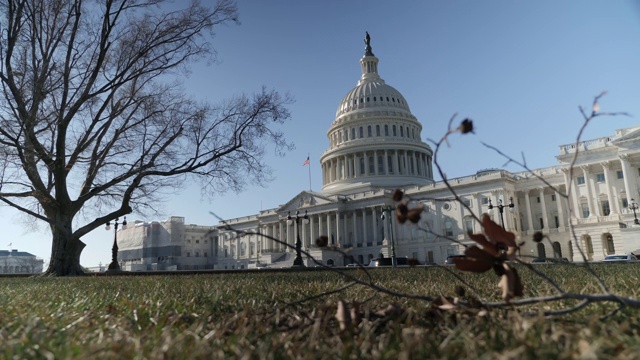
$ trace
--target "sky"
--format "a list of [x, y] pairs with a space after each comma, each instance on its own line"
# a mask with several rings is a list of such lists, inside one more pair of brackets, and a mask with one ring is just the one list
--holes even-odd
[[[449, 144], [439, 154], [439, 160], [448, 178], [470, 175], [481, 169], [502, 168], [512, 171], [523, 171], [481, 144], [488, 143], [517, 159], [525, 159], [530, 169], [555, 165], [560, 145], [573, 143], [584, 120], [577, 107], [590, 108], [594, 97], [604, 91], [608, 92], [600, 101], [600, 110], [628, 112], [631, 116], [602, 117], [589, 124], [583, 136], [584, 140], [613, 135], [616, 129], [640, 125], [640, 1], [623, 0], [537, 1], [495, 0], [359, 1], [238, 0], [240, 25], [223, 25], [216, 29], [212, 43], [217, 51], [217, 63], [194, 63], [189, 77], [183, 80], [185, 91], [195, 98], [216, 103], [235, 95], [256, 93], [262, 86], [292, 95], [291, 120], [280, 128], [297, 148], [282, 157], [275, 156], [273, 149], [268, 149], [266, 161], [273, 171], [273, 181], [263, 186], [249, 186], [241, 193], [209, 194], [205, 197], [195, 183], [169, 198], [160, 207], [163, 212], [153, 219], [130, 213], [128, 220], [161, 221], [171, 216], [184, 216], [189, 224], [216, 225], [219, 220], [247, 216], [285, 203], [304, 190], [321, 191], [320, 155], [328, 148], [327, 133], [341, 100], [357, 83], [361, 75], [359, 60], [364, 54], [364, 31], [370, 32], [372, 51], [379, 59], [379, 75], [403, 94], [412, 112], [423, 125], [422, 139], [426, 142], [437, 141], [446, 132], [449, 119], [456, 113], [456, 123], [465, 118], [473, 119], [475, 134], [451, 137]], [[15, 210], [0, 206], [0, 226], [4, 235], [0, 250], [9, 247], [34, 254], [48, 262], [51, 250], [51, 237], [46, 226], [33, 226]], [[81, 257], [81, 265], [89, 267], [110, 263], [113, 232], [97, 229], [82, 239], [87, 245]], [[301, 166], [308, 155], [310, 167]]]

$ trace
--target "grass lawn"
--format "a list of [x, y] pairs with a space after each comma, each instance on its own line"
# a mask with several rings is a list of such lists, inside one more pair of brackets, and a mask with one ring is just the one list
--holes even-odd
[[[104, 276], [73, 278], [1, 278], [0, 317], [0, 358], [111, 359], [255, 358], [276, 359], [296, 358], [349, 359], [413, 359], [436, 358], [479, 359], [607, 358], [628, 359], [640, 357], [640, 309], [624, 308], [605, 319], [601, 318], [617, 308], [615, 304], [593, 304], [578, 312], [550, 319], [536, 314], [541, 311], [571, 305], [571, 301], [543, 304], [517, 309], [445, 311], [433, 309], [429, 301], [386, 295], [362, 285], [351, 286], [339, 292], [331, 292], [350, 284], [347, 279], [333, 271], [281, 272], [245, 272], [176, 276]], [[459, 281], [445, 269], [433, 267], [378, 269], [367, 272], [350, 268], [347, 273], [396, 291], [414, 295], [453, 296]], [[638, 298], [640, 284], [640, 264], [595, 264], [595, 269], [617, 295]], [[543, 269], [561, 286], [572, 292], [600, 293], [598, 285], [582, 267], [542, 264], [538, 269]], [[456, 273], [479, 290], [485, 300], [498, 302], [500, 295], [495, 274]], [[527, 297], [554, 294], [550, 286], [526, 269], [520, 269]], [[342, 329], [336, 316], [340, 300], [354, 311], [353, 321]]]

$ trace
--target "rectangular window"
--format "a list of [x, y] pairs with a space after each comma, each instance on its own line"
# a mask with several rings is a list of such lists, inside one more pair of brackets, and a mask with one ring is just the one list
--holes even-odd
[[393, 174], [394, 170], [393, 169], [393, 157], [390, 155], [387, 156], [388, 164], [388, 168], [389, 174]]
[[618, 179], [622, 179], [624, 178], [624, 174], [622, 170], [620, 170], [616, 171], [617, 180]]
[[487, 205], [489, 202], [489, 198], [485, 197], [482, 198], [482, 203], [483, 205]]
[[200, 243], [200, 240], [197, 240], [195, 241], [197, 245], [198, 244]]
[[195, 257], [199, 257], [200, 255], [199, 251], [198, 253], [197, 251], [195, 254]]
[[558, 228], [560, 227], [559, 224], [559, 220], [558, 216], [554, 216], [555, 221], [555, 225], [557, 225], [554, 227]]
[[601, 202], [602, 208], [602, 212], [604, 216], [606, 216], [610, 215], [610, 208], [609, 201], [607, 200], [602, 200]]
[[589, 207], [588, 208], [588, 203], [582, 203], [581, 206], [583, 218], [588, 218], [590, 214]]
[[538, 195], [537, 199], [537, 203], [540, 203], [540, 198]]
[[373, 156], [369, 156], [369, 173], [371, 174], [375, 174], [374, 158]]
[[187, 257], [190, 257], [191, 255], [190, 251], [189, 253], [188, 251], [186, 254]]
[[629, 204], [628, 205], [628, 201], [627, 198], [623, 198], [622, 201], [622, 206], [623, 208], [627, 208]]
[[208, 253], [205, 251], [203, 254], [204, 257], [208, 257]]
[[473, 233], [474, 229], [473, 228], [473, 219], [469, 218], [467, 219], [465, 219], [465, 229], [467, 233]]
[[578, 176], [577, 179], [577, 184], [580, 185], [585, 184], [585, 177], [583, 176]]
[[471, 208], [472, 204], [471, 199], [462, 199], [463, 203], [468, 207]]
[[556, 196], [557, 195], [553, 194], [551, 196], [551, 201], [556, 201]]
[[383, 162], [384, 157], [381, 155], [379, 155], [378, 158], [378, 174], [384, 174], [384, 160]]
[[365, 162], [363, 157], [360, 157], [360, 175], [366, 174], [365, 173]]
[[543, 218], [539, 218], [540, 224], [540, 229], [544, 229], [544, 223]]
[[604, 173], [599, 173], [597, 174], [596, 175], [596, 181], [599, 182], [605, 182], [605, 177]]

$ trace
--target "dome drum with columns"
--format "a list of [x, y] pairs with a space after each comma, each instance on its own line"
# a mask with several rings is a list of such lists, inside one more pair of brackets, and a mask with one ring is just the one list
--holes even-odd
[[360, 61], [362, 68], [362, 75], [355, 88], [348, 92], [341, 102], [336, 113], [336, 117], [328, 132], [329, 148], [321, 157], [323, 177], [323, 192], [329, 194], [346, 194], [378, 188], [386, 188], [410, 185], [422, 185], [433, 183], [432, 162], [432, 150], [421, 138], [422, 125], [411, 112], [407, 102], [399, 91], [388, 85], [378, 74], [378, 58], [373, 55], [367, 33], [365, 54]]

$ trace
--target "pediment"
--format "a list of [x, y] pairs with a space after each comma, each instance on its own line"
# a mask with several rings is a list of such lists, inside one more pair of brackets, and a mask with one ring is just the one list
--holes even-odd
[[640, 142], [640, 127], [635, 128], [629, 129], [630, 131], [614, 140], [612, 140], [612, 144], [616, 145], [617, 146], [621, 146], [624, 144], [639, 142]]
[[338, 202], [335, 198], [320, 193], [309, 191], [302, 191], [302, 192], [283, 205], [282, 205], [276, 210], [279, 212], [287, 212], [289, 211], [293, 212], [299, 210], [303, 210], [318, 206], [329, 204], [334, 204]]

